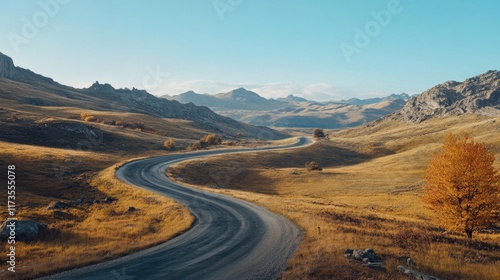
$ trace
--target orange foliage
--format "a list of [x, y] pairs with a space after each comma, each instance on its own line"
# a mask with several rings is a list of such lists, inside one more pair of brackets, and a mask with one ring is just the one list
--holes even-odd
[[492, 222], [498, 222], [500, 207], [500, 176], [493, 166], [495, 159], [494, 153], [488, 151], [483, 143], [476, 143], [464, 133], [458, 137], [449, 134], [445, 140], [442, 151], [431, 160], [424, 177], [426, 181], [424, 188], [423, 202], [437, 214], [436, 219], [439, 225], [448, 230], [458, 230], [466, 233], [471, 239], [473, 232], [492, 226]]

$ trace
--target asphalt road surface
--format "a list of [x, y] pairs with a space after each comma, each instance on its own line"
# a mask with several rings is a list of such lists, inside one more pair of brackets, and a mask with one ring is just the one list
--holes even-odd
[[42, 279], [136, 280], [141, 279], [225, 279], [235, 280], [246, 279], [276, 279], [285, 268], [287, 261], [292, 255], [298, 245], [301, 235], [300, 229], [283, 216], [273, 213], [264, 208], [242, 200], [223, 195], [186, 187], [173, 182], [164, 173], [168, 166], [186, 160], [214, 155], [296, 148], [312, 143], [311, 138], [299, 138], [295, 144], [284, 146], [249, 149], [225, 150], [215, 150], [163, 156], [134, 161], [125, 165], [117, 170], [117, 177], [126, 182], [172, 198], [186, 206], [195, 217], [195, 222], [189, 230], [165, 243], [118, 259], [57, 274]]

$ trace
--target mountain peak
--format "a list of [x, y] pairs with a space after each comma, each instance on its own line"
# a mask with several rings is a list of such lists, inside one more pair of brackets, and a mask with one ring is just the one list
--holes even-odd
[[262, 102], [265, 100], [265, 99], [256, 93], [254, 92], [241, 87], [242, 88], [238, 88], [226, 93], [220, 93], [216, 95], [215, 96], [219, 98], [230, 99], [241, 101]]
[[114, 87], [109, 84], [105, 83], [106, 84], [100, 84], [97, 80], [92, 86], [87, 89], [85, 90], [87, 90], [100, 93], [113, 93], [117, 90]]
[[0, 52], [0, 77], [10, 78], [16, 75], [16, 68], [14, 64], [12, 59], [8, 56], [7, 56]]
[[484, 115], [500, 115], [500, 72], [495, 70], [490, 71], [468, 79], [463, 82], [449, 81], [434, 87], [410, 99], [404, 108], [396, 114], [406, 122], [414, 123], [418, 123], [435, 116], [445, 116], [460, 115], [468, 113], [472, 113]]
[[310, 101], [304, 98], [298, 96], [292, 95], [294, 94], [290, 94], [284, 98], [280, 98], [276, 99], [279, 101], [286, 102], [299, 102], [297, 103], [306, 102], [310, 102]]

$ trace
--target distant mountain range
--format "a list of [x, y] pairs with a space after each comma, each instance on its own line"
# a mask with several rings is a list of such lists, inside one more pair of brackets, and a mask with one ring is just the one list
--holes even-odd
[[395, 94], [382, 98], [360, 99], [355, 98], [336, 102], [321, 102], [311, 101], [304, 98], [291, 95], [284, 98], [274, 99], [266, 99], [256, 93], [243, 88], [239, 88], [228, 92], [214, 95], [200, 94], [190, 91], [174, 96], [165, 95], [161, 97], [180, 102], [206, 106], [218, 113], [249, 124], [277, 127], [289, 127], [312, 128], [316, 127], [331, 128], [351, 127], [375, 120], [385, 115], [390, 114], [402, 108], [410, 97], [406, 94]]
[[222, 134], [235, 137], [240, 132], [251, 138], [263, 138], [267, 137], [276, 138], [282, 138], [287, 136], [286, 134], [263, 127], [258, 127], [237, 121], [217, 114], [205, 106], [197, 106], [193, 104], [185, 104], [156, 97], [144, 90], [134, 89], [116, 89], [110, 85], [97, 82], [85, 89], [78, 89], [59, 84], [53, 80], [23, 68], [15, 66], [12, 59], [0, 52], [0, 102], [17, 105], [64, 107], [70, 107], [102, 111], [113, 111], [138, 113], [160, 118], [166, 118], [188, 120], [209, 132]]

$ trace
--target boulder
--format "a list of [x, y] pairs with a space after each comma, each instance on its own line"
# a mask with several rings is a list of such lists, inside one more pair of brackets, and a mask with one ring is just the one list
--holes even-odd
[[131, 205], [128, 209], [129, 212], [132, 212], [136, 211], [136, 208], [132, 206]]
[[411, 279], [420, 280], [439, 280], [438, 278], [424, 274], [420, 272], [413, 270], [407, 267], [401, 265], [397, 267], [397, 269], [401, 274], [412, 277], [411, 278]]
[[103, 199], [102, 202], [105, 203], [113, 203], [111, 202], [118, 200], [115, 198], [111, 197], [107, 197]]
[[29, 242], [37, 240], [39, 232], [46, 227], [45, 225], [31, 220], [22, 220], [18, 221], [6, 221], [1, 225], [0, 230], [0, 240], [7, 240], [11, 234], [11, 232], [14, 228], [15, 236], [15, 241], [25, 241]]
[[80, 197], [73, 202], [75, 206], [76, 205], [81, 205], [83, 203], [84, 199], [83, 197]]
[[50, 203], [48, 207], [47, 206], [47, 210], [58, 209], [66, 209], [70, 207], [71, 206], [63, 202], [59, 201], [55, 201], [55, 202]]
[[382, 259], [376, 255], [374, 250], [370, 248], [364, 249], [366, 250], [346, 249], [344, 252], [344, 256], [348, 258], [349, 260], [354, 261], [360, 262], [362, 265], [367, 267], [381, 269], [385, 269], [383, 266], [384, 263]]

